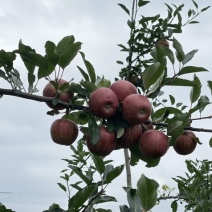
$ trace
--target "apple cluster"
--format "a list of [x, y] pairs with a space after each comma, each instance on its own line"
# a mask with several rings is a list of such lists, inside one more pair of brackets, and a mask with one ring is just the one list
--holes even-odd
[[147, 97], [138, 93], [136, 88], [131, 82], [124, 80], [119, 80], [111, 84], [110, 88], [103, 87], [99, 88], [92, 92], [89, 98], [89, 109], [92, 114], [98, 118], [110, 121], [119, 113], [120, 121], [125, 122], [127, 127], [124, 128], [123, 134], [119, 137], [116, 131], [108, 131], [107, 127], [103, 125], [100, 129], [100, 134], [98, 142], [95, 144], [90, 143], [90, 137], [88, 134], [87, 141], [87, 145], [89, 150], [94, 154], [105, 156], [111, 153], [113, 150], [123, 148], [131, 148], [134, 146], [138, 146], [139, 150], [144, 156], [152, 159], [161, 157], [165, 154], [169, 147], [169, 143], [168, 138], [162, 131], [154, 130], [152, 125], [148, 126], [145, 125], [145, 122], [149, 120], [152, 112], [152, 107], [150, 102]]
[[[110, 85], [110, 87], [99, 87], [91, 93], [89, 97], [88, 106], [90, 113], [101, 121], [101, 125], [99, 126], [100, 134], [97, 143], [93, 144], [90, 137], [89, 132], [86, 136], [86, 143], [88, 148], [91, 153], [102, 156], [107, 156], [114, 150], [125, 148], [131, 148], [135, 147], [138, 148], [140, 153], [146, 158], [155, 159], [162, 157], [166, 153], [169, 148], [169, 138], [164, 132], [154, 129], [153, 125], [149, 124], [148, 126], [145, 122], [149, 122], [152, 111], [152, 107], [150, 102], [147, 97], [138, 93], [136, 87], [131, 82], [124, 80], [118, 80]], [[53, 122], [50, 129], [51, 138], [55, 143], [63, 145], [70, 145], [77, 139], [79, 131], [77, 124], [75, 122], [68, 119], [62, 118], [63, 119], [58, 119]], [[74, 94], [62, 88], [66, 82], [65, 80], [61, 79], [59, 81], [55, 79], [54, 83], [50, 82], [43, 88], [43, 96], [50, 97], [58, 97], [60, 100], [68, 103], [73, 98]], [[194, 133], [190, 131], [185, 131], [181, 136], [177, 138], [173, 146], [174, 149], [178, 154], [185, 155], [192, 153], [196, 147], [197, 139]], [[121, 136], [118, 134], [117, 130], [108, 130], [106, 122], [113, 121], [113, 117], [118, 117], [120, 122], [125, 123]], [[54, 105], [51, 102], [46, 104], [51, 108], [57, 110], [62, 110], [66, 108], [62, 105], [58, 104]]]

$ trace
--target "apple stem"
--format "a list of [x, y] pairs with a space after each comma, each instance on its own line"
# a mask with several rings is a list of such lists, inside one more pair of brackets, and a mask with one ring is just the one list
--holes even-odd
[[130, 163], [130, 159], [128, 149], [124, 149], [125, 162], [126, 172], [127, 183], [127, 187], [132, 188], [132, 181], [131, 172]]

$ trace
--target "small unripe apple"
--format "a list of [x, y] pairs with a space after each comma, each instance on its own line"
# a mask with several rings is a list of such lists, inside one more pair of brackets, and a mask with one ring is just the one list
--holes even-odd
[[126, 128], [124, 133], [121, 137], [117, 139], [117, 148], [118, 146], [124, 148], [129, 148], [135, 145], [138, 141], [142, 133], [142, 130], [141, 125], [133, 125]]
[[116, 137], [114, 132], [108, 132], [107, 128], [105, 127], [101, 127], [100, 130], [100, 135], [97, 143], [96, 144], [92, 144], [90, 140], [90, 135], [88, 134], [86, 142], [87, 142], [87, 146], [90, 152], [96, 155], [102, 156], [106, 156], [110, 154], [116, 147], [116, 143], [117, 143]]
[[89, 108], [91, 113], [96, 116], [103, 119], [107, 119], [110, 118], [116, 114], [119, 104], [119, 103], [118, 99], [116, 95], [110, 88], [105, 87], [101, 87], [99, 88], [98, 88], [92, 92], [89, 98]]
[[151, 105], [147, 97], [144, 96], [139, 94], [132, 94], [128, 96], [127, 96], [122, 103], [122, 118], [130, 124], [133, 125], [141, 124], [149, 119], [150, 115], [151, 115], [152, 109]]
[[76, 123], [70, 120], [66, 119], [56, 119], [52, 124], [50, 130], [51, 137], [52, 139], [55, 143], [68, 146], [72, 144], [76, 139], [78, 135], [78, 127]]
[[111, 84], [110, 89], [114, 91], [114, 92], [118, 98], [119, 102], [122, 102], [125, 98], [131, 94], [135, 94], [137, 93], [137, 89], [136, 88], [132, 83], [126, 80], [119, 80]]
[[197, 138], [195, 134], [191, 131], [185, 131], [184, 133], [177, 138], [173, 146], [174, 150], [179, 154], [182, 155], [186, 155], [190, 154], [195, 150], [197, 143]]
[[[73, 93], [71, 92], [65, 91], [61, 91], [60, 89], [63, 84], [68, 82], [65, 80], [62, 79], [58, 80], [53, 80], [58, 83], [58, 90], [56, 90], [54, 86], [50, 83], [52, 82], [47, 83], [43, 90], [43, 96], [48, 97], [56, 97], [58, 94], [59, 99], [62, 101], [69, 103], [70, 101], [73, 97]], [[46, 104], [52, 109], [61, 110], [65, 109], [65, 107], [61, 105], [57, 105], [55, 106], [51, 103], [47, 102]]]
[[167, 151], [169, 147], [169, 143], [168, 138], [163, 132], [156, 130], [148, 130], [141, 135], [139, 141], [139, 149], [144, 156], [151, 159], [154, 159], [162, 157]]

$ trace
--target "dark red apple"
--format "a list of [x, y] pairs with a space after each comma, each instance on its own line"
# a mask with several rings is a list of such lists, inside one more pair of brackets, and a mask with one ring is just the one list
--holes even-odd
[[120, 146], [122, 148], [129, 148], [135, 145], [138, 141], [142, 133], [142, 130], [141, 125], [132, 125], [134, 126], [130, 126], [126, 129], [125, 130], [124, 134], [119, 138], [117, 140], [117, 146]]
[[118, 98], [119, 102], [122, 102], [125, 98], [131, 94], [136, 94], [137, 92], [137, 90], [135, 86], [130, 82], [126, 80], [119, 80], [117, 81], [112, 84], [111, 83], [110, 89], [114, 91], [114, 92]]
[[[68, 103], [73, 97], [73, 93], [71, 92], [66, 91], [62, 91], [60, 90], [61, 86], [65, 83], [67, 83], [67, 81], [62, 79], [58, 80], [53, 80], [58, 83], [58, 90], [56, 90], [54, 86], [53, 86], [50, 81], [44, 88], [43, 91], [43, 96], [48, 97], [56, 97], [58, 94], [60, 100]], [[50, 108], [58, 110], [62, 110], [66, 108], [65, 107], [61, 105], [57, 105], [55, 106], [51, 103], [47, 102], [49, 103], [46, 103]]]
[[154, 159], [162, 157], [167, 151], [169, 147], [169, 143], [168, 138], [163, 132], [156, 130], [148, 130], [141, 135], [139, 141], [139, 149], [144, 156], [151, 159]]
[[157, 41], [157, 44], [162, 45], [163, 45], [169, 48], [169, 42], [165, 39], [161, 39]]
[[150, 115], [151, 115], [152, 109], [151, 105], [147, 97], [144, 96], [139, 94], [132, 94], [128, 96], [127, 96], [122, 103], [122, 118], [127, 121], [128, 124], [134, 125], [141, 124], [149, 119]]
[[183, 155], [187, 155], [191, 153], [195, 150], [197, 143], [197, 138], [195, 134], [191, 131], [185, 131], [184, 133], [177, 138], [173, 146], [174, 149], [178, 154]]
[[66, 119], [56, 119], [52, 124], [50, 130], [51, 137], [52, 139], [55, 143], [68, 146], [72, 144], [76, 139], [78, 135], [79, 129], [78, 131], [78, 127], [76, 123], [70, 120]]
[[108, 132], [107, 128], [105, 127], [101, 127], [100, 130], [100, 136], [98, 142], [96, 144], [92, 144], [90, 140], [90, 136], [88, 134], [87, 139], [87, 146], [90, 152], [96, 155], [102, 156], [106, 156], [110, 154], [116, 147], [116, 143], [117, 143], [116, 137], [114, 132]]
[[119, 103], [118, 99], [116, 95], [110, 88], [105, 87], [101, 87], [99, 88], [98, 88], [92, 92], [89, 98], [89, 108], [91, 113], [96, 116], [103, 119], [107, 119], [110, 118], [116, 114], [119, 104]]

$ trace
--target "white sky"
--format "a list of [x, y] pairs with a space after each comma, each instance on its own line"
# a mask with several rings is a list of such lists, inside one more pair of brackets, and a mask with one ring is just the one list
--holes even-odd
[[[0, 0], [0, 24], [1, 28], [0, 41], [0, 49], [11, 51], [17, 48], [19, 40], [22, 39], [23, 43], [32, 47], [39, 53], [44, 53], [44, 44], [48, 39], [56, 43], [66, 35], [74, 35], [77, 40], [83, 42], [82, 51], [86, 53], [86, 58], [93, 64], [98, 75], [113, 80], [118, 74], [120, 67], [114, 62], [125, 58], [124, 54], [119, 51], [117, 44], [126, 42], [130, 34], [126, 25], [127, 17], [117, 3], [122, 3], [130, 5], [130, 1], [107, 1], [89, 0], [77, 1], [63, 0], [59, 1], [53, 0], [39, 0], [35, 1], [21, 0], [17, 1], [7, 0]], [[53, 203], [57, 203], [66, 210], [67, 204], [67, 198], [64, 192], [57, 186], [57, 182], [61, 182], [60, 177], [60, 171], [66, 167], [66, 163], [60, 159], [68, 158], [72, 153], [68, 147], [56, 145], [51, 141], [49, 130], [51, 124], [57, 117], [47, 116], [48, 107], [44, 104], [8, 96], [4, 96], [0, 101], [0, 184], [0, 201], [8, 207], [18, 212], [39, 212], [47, 209]], [[133, 183], [134, 187], [138, 179], [143, 172], [147, 177], [156, 179], [161, 185], [165, 184], [176, 187], [171, 178], [184, 173], [186, 169], [184, 161], [188, 159], [206, 159], [211, 160], [211, 150], [208, 143], [211, 134], [203, 133], [196, 133], [203, 145], [197, 147], [193, 154], [185, 157], [177, 155], [171, 148], [156, 168], [149, 169], [145, 168], [145, 164], [141, 162], [137, 166], [132, 168]], [[200, 50], [190, 64], [204, 67], [211, 71], [212, 29], [211, 25], [212, 13], [210, 9], [197, 19], [202, 24], [186, 26], [182, 35], [176, 35], [177, 39], [182, 43], [186, 53], [194, 49]], [[109, 205], [114, 211], [118, 211], [118, 206], [126, 203], [126, 196], [121, 186], [126, 186], [125, 171], [120, 178], [115, 180], [113, 185], [108, 186], [108, 194], [114, 195], [120, 202]], [[166, 1], [153, 1], [145, 10], [146, 15], [166, 14], [166, 7], [162, 4]], [[83, 66], [81, 58], [78, 56], [66, 71], [65, 76], [79, 81], [81, 77], [75, 65]], [[175, 95], [177, 100], [189, 105], [189, 89], [169, 89], [170, 94]], [[211, 73], [196, 74], [202, 79], [203, 89], [203, 94], [211, 97], [211, 93], [207, 87], [207, 80], [211, 79]], [[123, 151], [116, 151], [107, 157], [114, 160], [115, 166], [124, 163]], [[155, 212], [170, 211], [170, 202], [167, 201], [151, 210]], [[194, 122], [194, 127], [211, 128], [211, 119], [198, 122]], [[17, 64], [17, 68], [25, 78], [26, 71], [20, 60]], [[199, 1], [200, 8], [210, 5], [211, 1], [205, 0], [203, 4]], [[9, 88], [8, 84], [0, 78], [1, 88]], [[210, 105], [202, 116], [212, 115]], [[38, 87], [41, 91], [47, 81], [43, 80]], [[166, 0], [167, 3], [175, 3], [174, 1]], [[179, 1], [177, 5], [183, 2]]]

